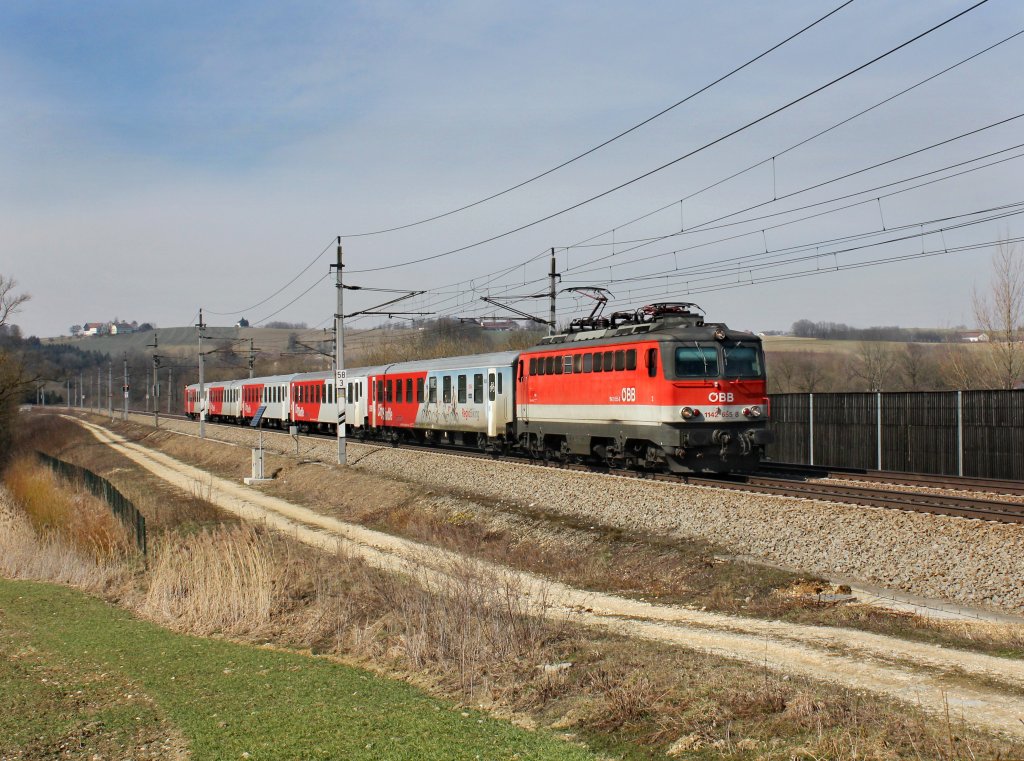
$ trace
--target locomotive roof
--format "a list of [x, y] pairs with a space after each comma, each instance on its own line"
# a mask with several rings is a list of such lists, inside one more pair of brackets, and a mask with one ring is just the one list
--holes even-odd
[[714, 333], [720, 329], [725, 332], [725, 340], [748, 340], [760, 342], [759, 338], [751, 332], [730, 329], [724, 323], [676, 324], [655, 321], [650, 323], [628, 324], [617, 327], [578, 331], [546, 337], [539, 344], [524, 351], [524, 353], [555, 350], [561, 346], [577, 348], [582, 345], [605, 345], [626, 343], [639, 340], [674, 341], [715, 341]]

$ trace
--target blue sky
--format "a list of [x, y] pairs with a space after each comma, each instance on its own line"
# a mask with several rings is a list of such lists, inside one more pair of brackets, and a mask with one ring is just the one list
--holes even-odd
[[[8, 2], [0, 18], [0, 268], [34, 295], [18, 319], [27, 332], [58, 335], [72, 324], [121, 316], [171, 326], [189, 323], [198, 308], [229, 313], [263, 300], [295, 275], [336, 236], [407, 222], [464, 204], [541, 172], [664, 108], [838, 5], [834, 2], [639, 3], [136, 3]], [[865, 324], [950, 325], [970, 322], [970, 290], [988, 279], [988, 249], [770, 284], [751, 272], [752, 286], [687, 295], [684, 279], [646, 281], [646, 292], [627, 279], [683, 266], [875, 231], [1023, 200], [1021, 159], [871, 204], [761, 233], [759, 229], [791, 217], [661, 242], [615, 258], [613, 270], [569, 277], [572, 269], [629, 239], [670, 233], [680, 225], [678, 207], [631, 226], [625, 222], [718, 181], [1024, 27], [1024, 4], [994, 0], [932, 36], [756, 127], [615, 194], [518, 234], [426, 264], [358, 275], [356, 270], [429, 256], [506, 231], [603, 191], [697, 147], [827, 81], [966, 7], [970, 2], [893, 3], [857, 0], [832, 18], [733, 78], [592, 156], [521, 190], [461, 214], [401, 232], [344, 241], [353, 281], [367, 286], [436, 289], [413, 303], [415, 308], [445, 314], [482, 314], [488, 274], [533, 258], [555, 245], [567, 282], [609, 283], [621, 306], [671, 298], [698, 301], [717, 319], [752, 329], [784, 328], [800, 317]], [[768, 164], [684, 203], [683, 223], [689, 227], [1024, 111], [1024, 35], [776, 161], [774, 178]], [[1024, 119], [764, 209], [768, 213], [886, 183], [1024, 141]], [[328, 253], [289, 289], [244, 316], [324, 323], [333, 312], [333, 287], [316, 280], [327, 273]], [[1022, 230], [1017, 217], [927, 237], [949, 246], [987, 241]], [[492, 294], [531, 291], [548, 266], [542, 257], [489, 285]], [[920, 239], [843, 257], [847, 262], [922, 248]], [[607, 249], [560, 248], [615, 228], [597, 241]], [[351, 297], [352, 309], [373, 306], [369, 295]], [[564, 318], [587, 306], [564, 298]], [[711, 244], [727, 232], [751, 232], [749, 236]], [[210, 321], [233, 322], [240, 315], [224, 314]]]

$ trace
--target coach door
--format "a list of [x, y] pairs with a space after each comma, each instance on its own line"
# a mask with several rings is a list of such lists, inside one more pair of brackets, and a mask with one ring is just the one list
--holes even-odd
[[487, 426], [487, 435], [492, 438], [497, 436], [497, 413], [500, 408], [500, 402], [497, 401], [497, 372], [496, 368], [488, 368], [487, 373], [487, 385], [485, 393], [485, 410]]

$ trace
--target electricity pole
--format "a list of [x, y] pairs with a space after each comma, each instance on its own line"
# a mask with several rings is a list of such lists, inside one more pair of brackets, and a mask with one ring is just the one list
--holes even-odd
[[198, 404], [200, 405], [199, 412], [199, 432], [200, 438], [205, 438], [205, 425], [206, 415], [205, 392], [204, 369], [203, 339], [206, 326], [203, 321], [202, 308], [199, 309], [199, 322], [196, 327], [198, 328], [199, 360], [199, 395]]
[[[161, 358], [154, 350], [153, 361], [153, 366], [152, 370], [154, 390], [153, 404], [154, 422], [155, 428], [159, 429], [159, 387], [160, 389], [158, 374]], [[158, 347], [158, 336], [154, 329], [154, 342], [151, 346], [155, 351]]]
[[67, 383], [66, 404], [67, 408], [70, 409], [71, 403], [70, 379], [69, 376], [67, 379]]
[[114, 419], [112, 401], [112, 359], [108, 363], [108, 410], [112, 423]]
[[124, 376], [123, 395], [123, 405], [122, 420], [127, 421], [128, 417], [129, 393], [129, 380], [128, 371], [127, 354], [125, 351], [123, 359]]
[[85, 393], [84, 388], [83, 374], [80, 370], [79, 376], [79, 380], [77, 398], [76, 400], [78, 408], [84, 406]]
[[101, 414], [101, 402], [102, 394], [101, 390], [102, 386], [101, 372], [101, 368], [98, 364], [97, 369], [96, 392], [95, 402], [97, 414]]
[[342, 272], [343, 268], [341, 237], [338, 236], [336, 264], [332, 267], [336, 270], [336, 279], [337, 301], [335, 319], [335, 396], [338, 406], [337, 438], [338, 446], [338, 465], [344, 467], [347, 463], [346, 440], [346, 404], [345, 385], [346, 375], [344, 361], [343, 282]]
[[254, 369], [255, 357], [254, 350], [253, 339], [251, 336], [249, 340], [250, 345], [250, 349], [248, 363], [249, 373], [249, 377], [251, 380], [254, 376]]
[[171, 415], [171, 408], [174, 395], [173, 384], [173, 368], [168, 368], [168, 385], [167, 410], [167, 414]]
[[551, 254], [549, 280], [549, 325], [548, 336], [556, 334], [556, 297], [557, 293], [556, 286], [556, 280], [558, 276], [556, 269], [556, 264], [555, 249], [551, 248]]

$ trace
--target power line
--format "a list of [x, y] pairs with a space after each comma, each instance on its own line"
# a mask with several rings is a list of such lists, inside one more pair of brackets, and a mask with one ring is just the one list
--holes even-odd
[[851, 4], [855, 0], [847, 0], [831, 11], [754, 57], [666, 108], [606, 140], [549, 169], [500, 191], [473, 202], [451, 210], [412, 222], [372, 231], [343, 235], [342, 238], [356, 238], [377, 235], [406, 229], [441, 219], [480, 205], [507, 194], [545, 177], [601, 149], [664, 115], [717, 85], [773, 52]]
[[220, 316], [231, 316], [244, 313], [262, 305], [269, 301], [285, 290], [303, 275], [307, 271], [331, 248], [335, 245], [335, 240], [333, 237], [331, 242], [307, 265], [294, 277], [283, 286], [269, 296], [257, 303], [240, 310], [221, 312], [206, 310], [208, 314]]
[[[637, 246], [608, 255], [595, 258], [565, 269], [563, 273], [577, 270], [585, 265], [607, 260], [666, 239], [743, 225], [826, 205], [898, 185], [982, 160], [1023, 147], [1024, 142], [977, 157], [947, 165], [940, 168], [880, 185], [797, 207], [750, 218], [717, 225], [713, 223], [747, 212], [765, 204], [760, 204], [733, 212], [689, 229], [647, 239], [641, 239]], [[1024, 154], [1016, 154], [986, 164], [888, 193], [860, 200], [850, 204], [775, 225], [703, 243], [692, 248], [697, 248], [773, 229], [809, 219], [830, 214], [914, 190], [1017, 159], [1021, 158]], [[646, 258], [628, 260], [632, 263], [646, 260]], [[626, 262], [619, 262], [616, 267]]]
[[670, 203], [590, 237], [567, 248], [581, 247], [593, 240], [635, 223], [680, 204], [780, 157], [876, 109], [917, 88], [1002, 45], [1023, 34], [1024, 28], [1010, 35], [907, 87], [850, 116], [843, 119], [797, 142], [767, 158], [763, 159]]
[[288, 308], [311, 291], [324, 280], [330, 277], [331, 273], [327, 273], [315, 281], [311, 286], [301, 293], [294, 299], [276, 311], [259, 320], [254, 321], [257, 323], [264, 323], [271, 318]]
[[978, 0], [978, 2], [883, 53], [773, 110], [693, 150], [623, 183], [543, 217], [482, 240], [440, 253], [395, 264], [357, 270], [351, 270], [351, 274], [383, 271], [439, 259], [477, 247], [522, 231], [567, 213], [649, 177], [736, 135], [780, 113], [895, 53], [978, 8], [990, 0]]

